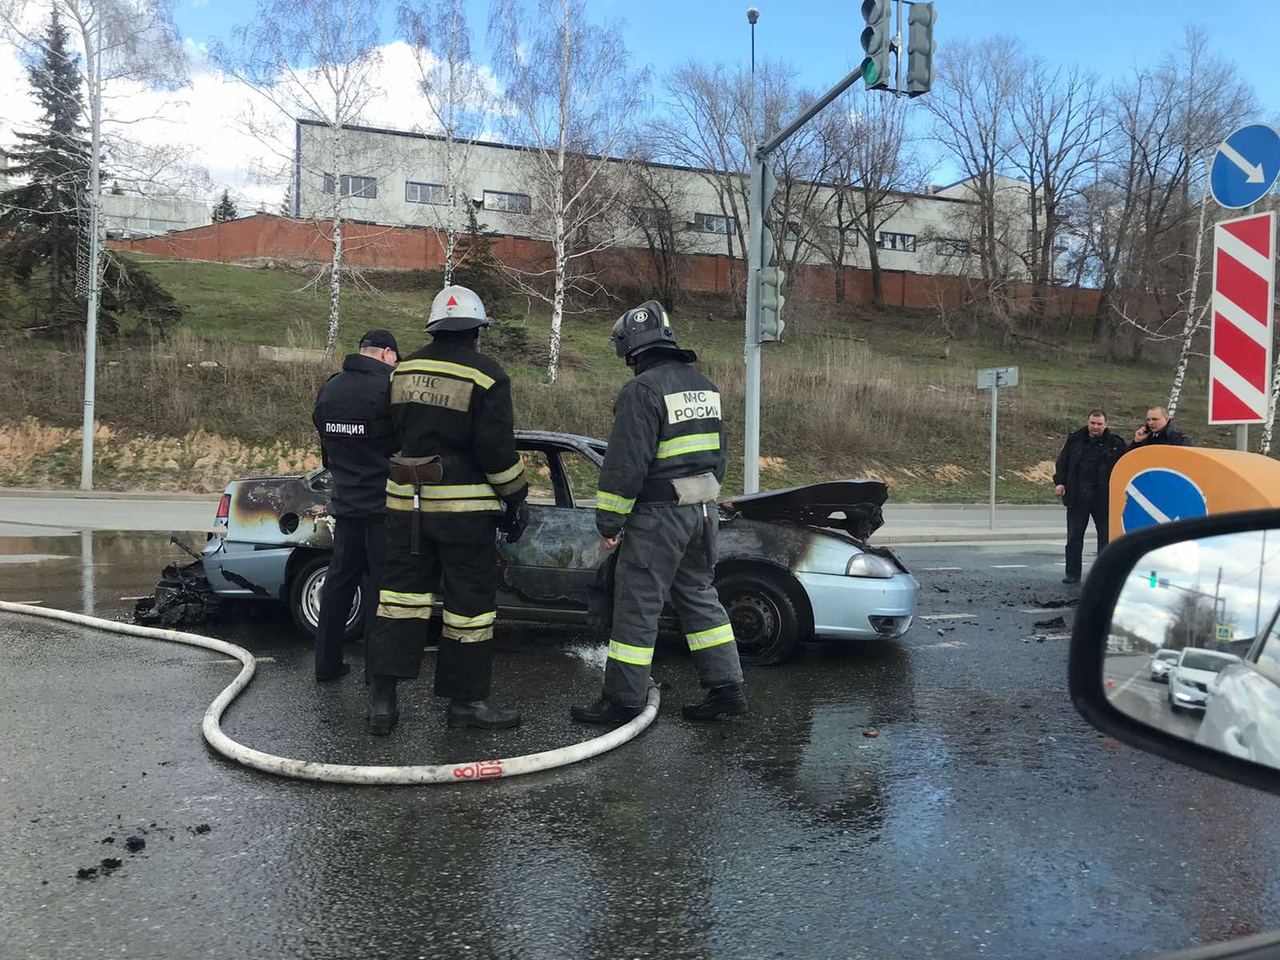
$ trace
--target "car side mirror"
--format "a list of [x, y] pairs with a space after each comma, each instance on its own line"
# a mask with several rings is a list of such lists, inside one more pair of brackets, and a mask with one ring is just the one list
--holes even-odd
[[[1069, 688], [1077, 709], [1090, 724], [1121, 741], [1210, 773], [1279, 794], [1280, 788], [1280, 510], [1265, 510], [1155, 525], [1116, 539], [1099, 555], [1082, 590], [1070, 647]], [[1167, 671], [1155, 668], [1157, 651], [1178, 651]]]

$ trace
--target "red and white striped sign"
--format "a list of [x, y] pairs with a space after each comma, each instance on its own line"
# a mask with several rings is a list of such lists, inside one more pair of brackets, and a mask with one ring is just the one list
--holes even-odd
[[1213, 424], [1237, 424], [1262, 423], [1266, 421], [1271, 374], [1275, 240], [1275, 214], [1271, 212], [1224, 221], [1215, 226], [1208, 423]]

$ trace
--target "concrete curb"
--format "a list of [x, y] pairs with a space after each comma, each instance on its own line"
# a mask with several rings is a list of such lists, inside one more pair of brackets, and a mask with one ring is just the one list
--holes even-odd
[[904, 534], [895, 536], [873, 537], [871, 542], [875, 545], [888, 546], [932, 545], [942, 546], [958, 544], [1044, 541], [1065, 542], [1065, 536], [1062, 531], [1055, 528], [1054, 530], [1009, 532], [1004, 533], [987, 531], [963, 532], [936, 534]]
[[0, 486], [0, 498], [60, 499], [109, 500], [134, 500], [215, 503], [220, 500], [222, 493], [128, 491], [60, 489], [6, 488]]

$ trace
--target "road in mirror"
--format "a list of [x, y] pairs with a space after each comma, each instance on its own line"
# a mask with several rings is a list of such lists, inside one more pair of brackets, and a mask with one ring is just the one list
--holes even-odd
[[1123, 713], [1146, 724], [1225, 753], [1280, 768], [1280, 559], [1280, 530], [1253, 531], [1175, 543], [1146, 554], [1130, 572], [1113, 611], [1102, 675], [1109, 701]]

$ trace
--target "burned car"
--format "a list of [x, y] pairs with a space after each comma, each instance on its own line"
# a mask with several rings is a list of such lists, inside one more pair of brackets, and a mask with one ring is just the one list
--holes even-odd
[[[917, 605], [918, 583], [892, 551], [866, 543], [880, 525], [888, 488], [880, 481], [844, 480], [732, 498], [721, 502], [716, 585], [731, 619], [743, 662], [772, 664], [787, 659], [804, 640], [869, 640], [900, 637], [910, 627]], [[593, 499], [606, 445], [603, 441], [555, 432], [516, 431], [530, 484], [529, 526], [517, 544], [509, 544], [499, 535], [499, 616], [507, 620], [585, 624], [598, 569], [606, 555], [595, 527]], [[215, 530], [201, 553], [202, 574], [218, 598], [286, 602], [299, 628], [314, 635], [322, 587], [332, 548], [332, 520], [328, 515], [330, 476], [323, 468], [302, 476], [249, 478], [231, 482], [218, 505]], [[349, 635], [360, 631], [362, 598], [358, 593], [348, 619]]]

